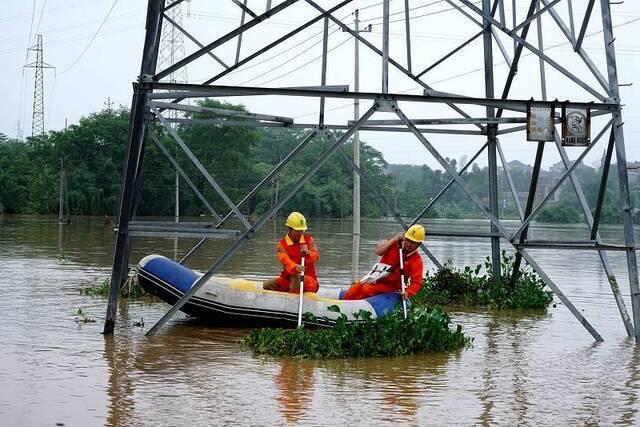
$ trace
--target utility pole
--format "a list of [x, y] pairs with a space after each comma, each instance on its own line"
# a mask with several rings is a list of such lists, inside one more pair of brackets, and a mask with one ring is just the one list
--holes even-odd
[[43, 61], [43, 42], [42, 35], [38, 34], [36, 44], [28, 49], [28, 51], [36, 51], [36, 61], [24, 66], [26, 68], [35, 68], [34, 91], [33, 109], [32, 118], [32, 136], [44, 135], [45, 131], [44, 118], [44, 91], [43, 72], [45, 68], [55, 69], [56, 68], [48, 64]]
[[64, 160], [62, 157], [60, 160], [60, 176], [59, 199], [59, 224], [70, 224], [70, 213], [69, 209], [68, 188], [66, 170], [64, 164]]
[[[184, 39], [183, 33], [176, 28], [176, 26], [182, 27], [183, 16], [181, 0], [168, 0], [166, 3], [168, 8], [174, 3], [178, 3], [166, 11], [165, 14], [169, 19], [163, 20], [162, 29], [162, 33], [159, 56], [158, 69], [166, 68], [173, 65], [185, 57]], [[175, 206], [174, 221], [179, 223], [180, 209], [179, 174], [176, 169], [175, 178]], [[167, 77], [171, 83], [180, 82], [187, 82], [186, 68], [182, 68]], [[173, 119], [179, 118], [181, 113], [177, 110], [173, 110], [169, 113], [169, 117]], [[173, 123], [174, 129], [176, 125]]]
[[[353, 177], [354, 181], [353, 188], [353, 229], [352, 233], [353, 237], [352, 248], [352, 281], [357, 280], [358, 272], [360, 237], [361, 232], [360, 229], [360, 215], [361, 211], [360, 202], [360, 177], [354, 170]], [[359, 40], [354, 37], [354, 92], [359, 92]], [[360, 146], [359, 131], [355, 130], [353, 137], [353, 160], [356, 166], [360, 167]], [[367, 32], [371, 32], [372, 28], [371, 23], [364, 29], [360, 31], [359, 24], [359, 9], [354, 10], [354, 33]], [[354, 98], [354, 121], [358, 120], [360, 115], [359, 102], [359, 98]]]

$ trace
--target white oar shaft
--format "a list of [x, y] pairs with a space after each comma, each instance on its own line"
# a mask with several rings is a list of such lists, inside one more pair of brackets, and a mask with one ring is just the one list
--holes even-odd
[[304, 283], [304, 274], [305, 260], [305, 256], [303, 255], [301, 259], [301, 266], [303, 267], [303, 271], [300, 274], [299, 304], [298, 315], [298, 327], [302, 327], [302, 309], [303, 305]]
[[403, 309], [404, 318], [406, 319], [407, 317], [407, 305], [406, 301], [404, 297], [405, 291], [405, 287], [404, 266], [403, 253], [402, 246], [399, 247], [400, 268], [401, 284], [402, 298], [401, 296]]

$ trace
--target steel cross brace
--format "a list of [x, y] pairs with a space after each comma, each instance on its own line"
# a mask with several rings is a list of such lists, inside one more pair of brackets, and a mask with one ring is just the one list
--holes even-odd
[[239, 210], [237, 206], [233, 202], [206, 169], [184, 142], [173, 127], [172, 127], [161, 114], [156, 107], [151, 106], [151, 110], [173, 137], [185, 153], [213, 188], [234, 213], [247, 230], [249, 230], [253, 227]]
[[[394, 111], [398, 116], [413, 132], [418, 139], [457, 183], [470, 199], [490, 221], [495, 227], [503, 238], [509, 239], [509, 235], [498, 220], [486, 210], [477, 196], [473, 193], [452, 168], [433, 146], [418, 130], [396, 105]], [[540, 276], [545, 283], [549, 286], [576, 318], [587, 330], [597, 342], [602, 342], [603, 338], [584, 317], [580, 312], [528, 253], [524, 248], [515, 245], [509, 240], [511, 244], [534, 269]]]
[[[164, 14], [162, 19], [166, 19], [169, 22], [178, 30], [200, 48], [204, 48], [204, 45], [201, 43], [193, 36], [189, 33], [181, 26], [171, 19], [168, 15]], [[206, 52], [210, 56], [226, 69], [230, 67], [217, 56], [210, 51]]]
[[[330, 13], [319, 6], [312, 0], [304, 0], [320, 12], [324, 14], [341, 28], [345, 32], [350, 34], [378, 55], [382, 57], [384, 56], [383, 52], [353, 30], [336, 18]], [[393, 65], [400, 71], [424, 88], [430, 90], [434, 89], [421, 80], [406, 69], [399, 63], [390, 57], [388, 57], [389, 64]], [[452, 104], [446, 104], [452, 109], [464, 117], [470, 118], [470, 116], [456, 105]], [[476, 125], [483, 131], [484, 127], [480, 125]]]
[[511, 192], [520, 218], [522, 221], [524, 218], [524, 213], [522, 207], [521, 202], [519, 198], [511, 175], [509, 166], [504, 154], [500, 141], [496, 137], [496, 146], [508, 183]]
[[527, 48], [531, 52], [537, 56], [542, 58], [548, 64], [564, 75], [601, 101], [605, 101], [607, 97], [601, 94], [589, 85], [574, 75], [548, 56], [519, 36], [507, 28], [490, 16], [485, 14], [485, 13], [468, 0], [459, 0], [466, 5], [476, 13], [481, 16], [483, 16], [496, 27], [513, 39]]
[[[388, 211], [392, 212], [398, 223], [403, 227], [405, 231], [408, 229], [409, 225], [408, 226], [394, 207], [390, 204], [382, 194], [355, 163], [352, 159], [347, 156], [342, 150], [338, 150], [342, 158], [349, 167], [356, 173], [375, 196], [378, 199], [383, 203]], [[423, 244], [419, 245], [423, 251], [436, 266], [438, 269], [442, 269], [442, 265], [429, 249]], [[334, 137], [323, 129], [318, 129], [317, 134], [325, 138], [327, 141], [336, 143]]]
[[[620, 291], [620, 288], [612, 267], [610, 263], [606, 252], [599, 249], [598, 252], [615, 300], [628, 336], [633, 338], [634, 334], [634, 327], [627, 310], [626, 305]], [[580, 184], [574, 172], [570, 172], [569, 177], [571, 183], [577, 196], [586, 222], [591, 230], [594, 224], [594, 219], [592, 215], [585, 196]], [[555, 130], [554, 135], [555, 143], [564, 165], [567, 170], [572, 166], [564, 147], [562, 146], [559, 134]], [[602, 244], [602, 239], [597, 232], [595, 238], [597, 244]], [[606, 184], [605, 187], [600, 189], [601, 193], [606, 190]]]
[[590, 152], [611, 125], [612, 121], [609, 121], [599, 134], [591, 143], [580, 155], [556, 183], [546, 196], [540, 202], [529, 216], [523, 220], [520, 226], [511, 236], [508, 240], [512, 241], [524, 230], [546, 203], [555, 193], [561, 185], [579, 165], [587, 154]]
[[191, 287], [163, 316], [147, 333], [147, 336], [154, 336], [162, 326], [175, 315], [208, 280], [250, 239], [252, 235], [256, 232], [274, 215], [286, 204], [289, 200], [336, 152], [361, 125], [372, 115], [379, 109], [379, 103], [375, 102], [373, 106], [368, 110], [364, 114], [354, 125], [351, 129], [347, 131], [330, 147], [323, 153], [320, 157], [295, 184], [290, 187], [276, 203], [259, 218], [251, 229], [246, 230], [232, 245], [227, 251], [205, 274], [195, 281]]
[[157, 81], [169, 75], [179, 69], [185, 66], [219, 46], [241, 34], [245, 31], [255, 26], [264, 20], [280, 12], [299, 0], [285, 0], [284, 2], [237, 28], [228, 33], [211, 43], [191, 54], [160, 72], [159, 72], [152, 78]]
[[[436, 202], [437, 202], [452, 184], [456, 182], [455, 179], [451, 179], [432, 199], [414, 219], [410, 225], [416, 224]], [[459, 176], [462, 176], [467, 169], [475, 160], [485, 149], [489, 145], [487, 140], [482, 146], [467, 163], [458, 173]]]
[[[270, 173], [239, 202], [237, 206], [239, 207], [256, 194], [266, 183], [270, 182], [273, 177], [315, 136], [315, 132], [311, 132], [277, 165], [274, 168]], [[180, 260], [180, 264], [182, 264], [188, 260], [191, 256], [207, 239], [203, 238]], [[225, 217], [221, 219], [219, 223], [215, 224], [211, 224], [212, 227], [219, 228], [230, 218], [233, 216], [233, 211], [229, 211]]]
[[[609, 96], [611, 93], [606, 80], [588, 55], [580, 45], [578, 45], [567, 26], [557, 12], [552, 8], [549, 12], [559, 28], [564, 34], [567, 39], [581, 58], [598, 82], [604, 89]], [[541, 0], [542, 3], [547, 4], [547, 0]]]
[[209, 203], [204, 196], [198, 189], [188, 176], [173, 157], [168, 151], [162, 144], [158, 138], [154, 133], [150, 133], [150, 136], [155, 145], [157, 146], [160, 151], [178, 172], [192, 190], [205, 206], [218, 221], [222, 218], [219, 215], [215, 210]]

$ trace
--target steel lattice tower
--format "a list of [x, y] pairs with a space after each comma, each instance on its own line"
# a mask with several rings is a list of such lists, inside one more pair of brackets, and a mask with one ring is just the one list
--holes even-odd
[[[184, 36], [178, 29], [182, 27], [182, 19], [183, 17], [181, 0], [171, 0], [166, 2], [168, 7], [174, 3], [178, 3], [166, 11], [166, 17], [162, 24], [162, 34], [159, 54], [158, 67], [162, 68], [171, 66], [185, 57]], [[167, 82], [178, 82], [187, 83], [187, 73], [186, 68], [181, 68], [168, 76]]]
[[[169, 67], [182, 60], [185, 55], [184, 40], [183, 34], [180, 30], [182, 27], [182, 0], [172, 0], [167, 2], [167, 6], [172, 8], [167, 10], [166, 17], [162, 24], [162, 35], [159, 54], [159, 66], [164, 67]], [[169, 75], [167, 80], [172, 83], [180, 82], [187, 83], [187, 73], [186, 66]], [[175, 222], [179, 222], [179, 175], [176, 171], [175, 184]], [[171, 116], [174, 120], [183, 116], [179, 111], [172, 111]]]
[[32, 136], [43, 135], [45, 132], [44, 117], [44, 91], [43, 72], [45, 68], [55, 68], [43, 61], [43, 42], [42, 35], [39, 34], [35, 45], [27, 50], [36, 52], [36, 61], [25, 66], [27, 68], [35, 68], [34, 91], [33, 105], [32, 122]]
[[[378, 3], [383, 37], [370, 40], [347, 26], [337, 15], [354, 0], [327, 0], [324, 8], [315, 0], [284, 0], [264, 6], [239, 0], [231, 0], [238, 8], [239, 26], [229, 31], [214, 27], [203, 43], [173, 20], [181, 0], [148, 0], [146, 34], [139, 77], [134, 87], [127, 155], [124, 172], [110, 293], [104, 332], [109, 335], [114, 330], [119, 289], [128, 271], [131, 237], [149, 235], [148, 224], [135, 220], [136, 197], [146, 140], [154, 143], [212, 214], [213, 222], [187, 231], [173, 224], [154, 224], [156, 236], [196, 235], [202, 239], [179, 261], [183, 265], [208, 239], [233, 240], [224, 253], [146, 334], [154, 335], [232, 257], [333, 157], [340, 157], [404, 229], [418, 222], [454, 183], [489, 223], [486, 230], [431, 230], [430, 235], [486, 239], [490, 241], [493, 279], [500, 282], [500, 254], [503, 246], [515, 252], [517, 265], [525, 261], [596, 341], [604, 339], [536, 260], [536, 249], [564, 250], [569, 264], [571, 251], [588, 249], [598, 254], [627, 334], [640, 344], [640, 290], [627, 163], [610, 0], [591, 0], [578, 14], [570, 0], [481, 0], [447, 0], [450, 26], [460, 31], [462, 43], [450, 51], [434, 53], [433, 57], [412, 56], [411, 9], [411, 1], [404, 1], [406, 46], [390, 46], [391, 15], [389, 0]], [[191, 118], [174, 118], [173, 111], [209, 113], [215, 117], [196, 121], [199, 125], [305, 129], [299, 144], [236, 204], [174, 129], [174, 123], [195, 124]], [[422, 146], [416, 154], [423, 153], [438, 162], [450, 180], [435, 197], [423, 200], [425, 208], [408, 224], [365, 172], [341, 150], [356, 131], [405, 132]], [[297, 75], [288, 79], [285, 87], [237, 84], [225, 77], [279, 47], [301, 40], [315, 23], [323, 26], [321, 65], [314, 85]], [[340, 81], [327, 82], [330, 59], [329, 37], [338, 29], [360, 42], [377, 64], [369, 73], [380, 80], [379, 92], [354, 91]], [[585, 239], [532, 239], [527, 232], [532, 221], [564, 182], [570, 183], [584, 217]], [[550, 132], [538, 140], [532, 175], [525, 205], [518, 197], [500, 139], [530, 129], [532, 108], [547, 112]], [[241, 206], [268, 184], [298, 152], [314, 139], [327, 141], [328, 147], [267, 211], [255, 220], [242, 213]], [[304, 122], [299, 118], [187, 104], [189, 99], [231, 97], [260, 97], [295, 103], [298, 98], [319, 101], [318, 121]], [[604, 239], [598, 232], [613, 151], [624, 227], [624, 245]], [[445, 61], [453, 69], [461, 63], [475, 61], [485, 75], [470, 86], [454, 88], [464, 93], [449, 93], [428, 83], [431, 71]], [[219, 215], [153, 132], [151, 121], [165, 129], [211, 187], [226, 213]], [[596, 206], [593, 213], [575, 171], [594, 146], [609, 135]], [[573, 161], [567, 153], [564, 133], [568, 126], [564, 109], [602, 117], [588, 142]], [[440, 150], [452, 144], [439, 135], [463, 136], [482, 144], [460, 171], [450, 164]], [[565, 172], [539, 202], [536, 196], [544, 151], [559, 153]], [[498, 162], [507, 179], [520, 221], [515, 230], [499, 217]], [[350, 121], [325, 116], [325, 99], [349, 99], [367, 103], [366, 111]], [[210, 78], [197, 84], [177, 83], [178, 73], [199, 58], [208, 57], [217, 62]], [[197, 47], [169, 66], [160, 48], [161, 40], [176, 40], [175, 29], [189, 38]], [[488, 185], [478, 194], [464, 179], [465, 170], [484, 152], [488, 163]], [[614, 251], [625, 253], [632, 310], [630, 317], [608, 253]], [[273, 34], [261, 30], [275, 16], [287, 18], [294, 4], [309, 13], [307, 21]], [[604, 57], [596, 64], [583, 45], [590, 22], [601, 29]], [[574, 54], [549, 56], [549, 31], [569, 46]], [[524, 72], [517, 76], [521, 58], [532, 55], [538, 59], [539, 75]], [[240, 52], [243, 33], [260, 35], [260, 47], [250, 52]], [[399, 78], [417, 85], [417, 92], [397, 91]], [[444, 266], [425, 243], [420, 248], [437, 268]], [[480, 56], [455, 57], [470, 44]], [[507, 71], [494, 73], [500, 55]], [[224, 228], [232, 217], [239, 229]], [[174, 54], [184, 46], [173, 43]], [[554, 7], [563, 2], [563, 14]], [[591, 17], [597, 2], [601, 10]], [[234, 59], [232, 41], [237, 42]], [[554, 83], [547, 94], [547, 82]], [[517, 9], [526, 6], [526, 15]], [[516, 273], [508, 280], [515, 284]]]

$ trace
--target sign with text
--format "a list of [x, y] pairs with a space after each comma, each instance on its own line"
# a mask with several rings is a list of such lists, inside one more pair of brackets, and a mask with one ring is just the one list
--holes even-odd
[[563, 105], [562, 112], [562, 146], [588, 146], [590, 143], [590, 122], [591, 120], [589, 108], [568, 108]]
[[527, 108], [527, 141], [536, 141], [540, 142], [545, 141], [554, 141], [554, 107], [536, 107], [529, 105]]

